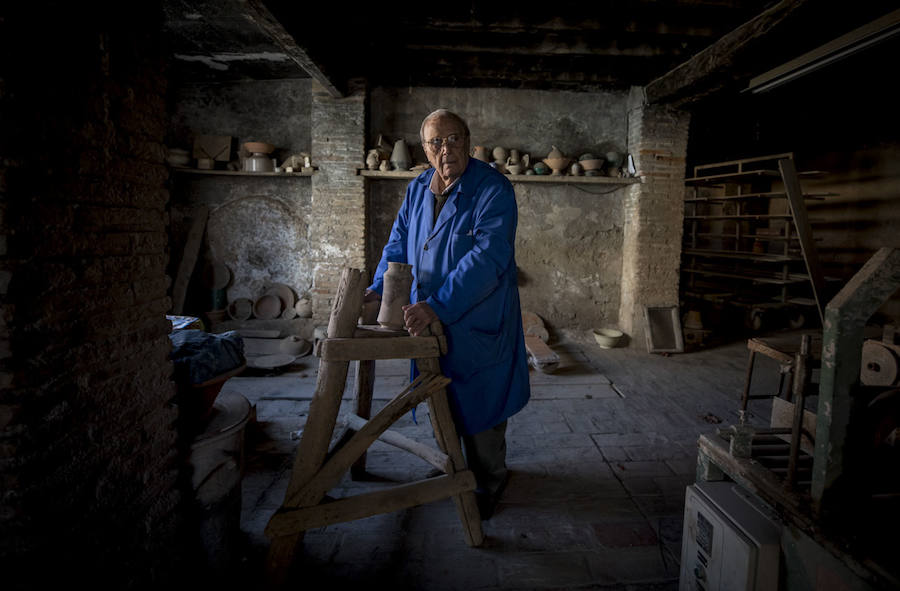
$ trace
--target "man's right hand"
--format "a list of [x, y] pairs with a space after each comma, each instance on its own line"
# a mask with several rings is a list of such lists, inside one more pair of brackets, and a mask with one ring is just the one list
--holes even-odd
[[379, 301], [382, 299], [380, 294], [374, 290], [366, 289], [364, 293], [364, 297], [363, 302], [366, 303], [366, 302]]

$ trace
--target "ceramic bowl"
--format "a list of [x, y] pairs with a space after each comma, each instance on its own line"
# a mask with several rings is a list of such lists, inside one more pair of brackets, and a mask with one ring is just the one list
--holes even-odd
[[234, 320], [246, 320], [250, 318], [253, 312], [253, 303], [250, 299], [244, 298], [237, 298], [230, 303], [227, 309], [228, 315]]
[[312, 343], [295, 335], [290, 335], [281, 341], [280, 346], [281, 352], [287, 354], [294, 356], [303, 356], [309, 353], [312, 347]]
[[257, 153], [268, 154], [274, 151], [274, 146], [270, 144], [263, 142], [247, 142], [242, 145], [248, 152], [253, 153]]
[[546, 158], [542, 161], [546, 164], [553, 170], [554, 174], [561, 174], [560, 171], [564, 171], [571, 159], [566, 157], [560, 158]]
[[270, 294], [266, 294], [257, 299], [254, 305], [253, 311], [255, 316], [260, 319], [273, 319], [279, 316], [282, 312], [282, 301], [278, 296]]
[[585, 160], [581, 160], [579, 163], [581, 164], [585, 171], [601, 169], [605, 163], [605, 159], [589, 159]]
[[594, 337], [597, 343], [603, 348], [612, 348], [617, 346], [624, 333], [618, 329], [610, 328], [593, 329]]

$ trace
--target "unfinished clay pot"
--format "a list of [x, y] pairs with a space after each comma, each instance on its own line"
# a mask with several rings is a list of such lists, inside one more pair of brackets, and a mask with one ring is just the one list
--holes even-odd
[[411, 164], [411, 157], [405, 140], [400, 139], [395, 142], [393, 153], [392, 151], [390, 160], [395, 170], [408, 170]]
[[384, 275], [384, 286], [380, 310], [377, 319], [378, 323], [383, 327], [399, 330], [405, 328], [404, 315], [402, 307], [409, 304], [410, 289], [412, 282], [412, 265], [396, 262], [389, 262], [387, 270]]

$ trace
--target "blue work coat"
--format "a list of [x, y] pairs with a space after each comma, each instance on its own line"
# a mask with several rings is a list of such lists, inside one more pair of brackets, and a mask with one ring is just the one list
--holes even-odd
[[452, 380], [448, 387], [449, 400], [459, 434], [473, 434], [495, 426], [524, 407], [531, 395], [518, 289], [514, 247], [517, 219], [517, 208], [513, 187], [505, 176], [481, 161], [470, 158], [467, 167], [434, 222], [434, 195], [429, 188], [435, 169], [428, 169], [410, 182], [370, 288], [381, 294], [383, 290], [383, 277], [389, 261], [413, 265], [413, 279], [410, 302], [427, 302], [443, 323], [449, 351], [440, 360], [442, 372]]

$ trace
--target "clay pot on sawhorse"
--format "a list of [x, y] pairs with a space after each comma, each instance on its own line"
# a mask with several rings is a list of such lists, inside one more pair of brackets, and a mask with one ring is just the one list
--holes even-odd
[[409, 299], [412, 280], [412, 265], [396, 262], [389, 262], [387, 270], [384, 274], [384, 285], [380, 310], [377, 319], [378, 323], [384, 327], [399, 330], [405, 328], [404, 315], [402, 307], [409, 304]]

